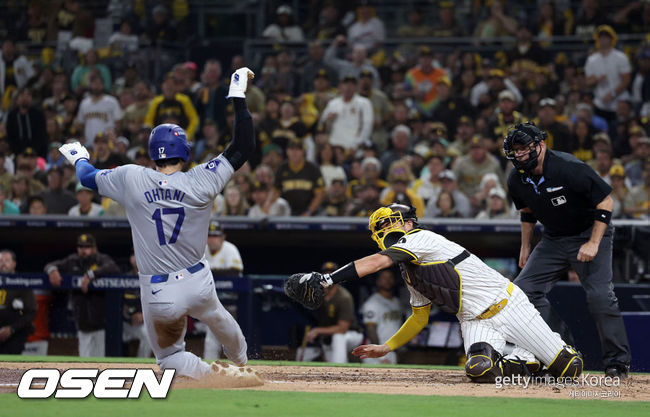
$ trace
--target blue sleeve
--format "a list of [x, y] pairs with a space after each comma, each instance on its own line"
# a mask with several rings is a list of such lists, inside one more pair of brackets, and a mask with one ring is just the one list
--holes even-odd
[[90, 164], [88, 160], [84, 159], [80, 159], [75, 165], [76, 169], [76, 173], [82, 185], [92, 189], [97, 190], [98, 188], [95, 177], [99, 170]]

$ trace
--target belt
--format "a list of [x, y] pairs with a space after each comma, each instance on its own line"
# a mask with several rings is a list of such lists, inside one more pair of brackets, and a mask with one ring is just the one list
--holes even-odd
[[[149, 281], [152, 283], [162, 283], [167, 281], [169, 277], [169, 274], [163, 274], [159, 275], [155, 275], [151, 276], [151, 280]], [[198, 262], [198, 263], [192, 266], [186, 268], [187, 271], [193, 274], [203, 269], [204, 265], [202, 262]]]
[[[504, 299], [494, 304], [488, 308], [482, 313], [475, 318], [479, 319], [488, 319], [494, 316], [502, 310], [506, 306], [508, 302], [508, 298], [504, 298]], [[507, 289], [508, 297], [512, 294], [514, 287], [513, 283], [509, 282]]]
[[449, 260], [452, 264], [457, 265], [461, 262], [469, 257], [470, 257], [470, 253], [466, 250], [465, 250], [455, 257]]

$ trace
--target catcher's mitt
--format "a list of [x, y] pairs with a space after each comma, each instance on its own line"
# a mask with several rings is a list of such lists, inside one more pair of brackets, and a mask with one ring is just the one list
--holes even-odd
[[321, 306], [324, 300], [325, 290], [321, 284], [322, 274], [315, 272], [310, 273], [300, 273], [291, 275], [284, 285], [285, 294], [290, 298], [298, 302], [308, 309], [314, 310]]

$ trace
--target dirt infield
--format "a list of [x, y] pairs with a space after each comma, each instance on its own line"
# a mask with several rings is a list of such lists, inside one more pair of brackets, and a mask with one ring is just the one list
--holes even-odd
[[[650, 375], [633, 375], [618, 386], [614, 385], [601, 374], [589, 374], [579, 380], [579, 384], [549, 385], [538, 383], [531, 383], [525, 388], [523, 380], [519, 386], [508, 385], [498, 389], [495, 384], [474, 384], [467, 379], [462, 371], [441, 370], [375, 368], [314, 367], [303, 366], [253, 366], [266, 381], [265, 385], [252, 387], [244, 383], [238, 384], [216, 377], [201, 381], [196, 381], [185, 378], [176, 378], [173, 389], [216, 388], [242, 388], [273, 391], [336, 392], [350, 392], [388, 394], [396, 394], [492, 397], [517, 397], [563, 399], [579, 398], [584, 399], [598, 398], [628, 401], [650, 401]], [[60, 369], [96, 367], [100, 369], [113, 368], [152, 368], [157, 370], [157, 366], [152, 364], [114, 363], [28, 363], [0, 362], [0, 392], [15, 392], [21, 376], [25, 370], [39, 367]]]

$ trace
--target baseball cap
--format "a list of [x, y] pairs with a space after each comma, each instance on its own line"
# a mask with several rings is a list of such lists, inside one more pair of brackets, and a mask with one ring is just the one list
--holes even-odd
[[21, 155], [24, 157], [37, 157], [36, 153], [35, 152], [32, 147], [26, 147], [23, 151]]
[[321, 273], [330, 273], [335, 271], [340, 268], [339, 267], [337, 263], [330, 261], [326, 261], [321, 267]]
[[608, 134], [604, 132], [599, 132], [593, 136], [593, 143], [601, 141], [606, 143], [609, 145], [611, 145], [611, 140]]
[[512, 101], [515, 102], [516, 100], [515, 96], [513, 92], [507, 89], [505, 89], [499, 93], [498, 98], [499, 101], [507, 99]]
[[130, 143], [130, 142], [126, 137], [122, 136], [121, 136], [117, 138], [115, 142], [116, 144], [121, 143], [129, 147]]
[[341, 182], [344, 184], [348, 183], [347, 182], [347, 179], [345, 175], [343, 173], [337, 172], [339, 173], [335, 173], [331, 179], [331, 183], [337, 182]]
[[472, 137], [469, 144], [470, 146], [470, 148], [478, 147], [483, 148], [483, 143], [480, 136], [478, 135], [476, 135]]
[[195, 71], [197, 71], [197, 65], [195, 62], [189, 61], [182, 64], [182, 66], [183, 68], [188, 69]]
[[210, 223], [208, 232], [208, 236], [220, 236], [224, 235], [224, 231], [222, 226], [220, 222], [216, 220], [212, 220]]
[[418, 55], [421, 56], [432, 56], [433, 54], [431, 49], [429, 46], [423, 45], [418, 48]]
[[96, 246], [96, 242], [94, 236], [90, 234], [82, 234], [78, 237], [77, 242], [77, 247], [92, 247]]
[[291, 15], [292, 13], [292, 8], [288, 5], [285, 4], [280, 6], [276, 9], [276, 14], [280, 15], [283, 14], [287, 14]]
[[491, 197], [496, 196], [501, 198], [504, 199], [506, 198], [506, 194], [504, 190], [500, 187], [494, 187], [489, 191], [488, 196]]
[[262, 149], [262, 156], [265, 156], [271, 152], [274, 151], [281, 154], [282, 150], [280, 146], [274, 143], [272, 143], [265, 145]]
[[474, 125], [472, 118], [466, 115], [464, 115], [459, 118], [458, 125], [465, 125], [463, 124], [470, 125]]
[[631, 127], [628, 132], [629, 136], [636, 136], [636, 135], [645, 137], [646, 135], [646, 131], [641, 127], [637, 125], [635, 125]]
[[291, 139], [290, 139], [287, 145], [287, 148], [295, 148], [304, 149], [304, 144], [302, 140], [297, 138], [293, 138]]
[[438, 79], [438, 83], [441, 84], [445, 84], [450, 87], [451, 87], [452, 83], [449, 77], [445, 75], [445, 76], [442, 77]]
[[441, 180], [444, 179], [448, 179], [452, 181], [454, 181], [456, 180], [455, 175], [452, 170], [446, 169], [441, 172], [438, 177], [440, 181]]
[[318, 70], [314, 78], [324, 78], [329, 80], [329, 76], [328, 71], [322, 68]]
[[352, 74], [347, 74], [343, 76], [340, 79], [341, 82], [349, 82], [356, 83], [357, 81], [357, 77]]
[[612, 177], [614, 176], [625, 177], [625, 170], [623, 166], [619, 164], [613, 164], [609, 171], [609, 176]]
[[505, 76], [505, 74], [503, 70], [499, 69], [491, 69], [488, 74], [490, 78], [491, 77], [495, 77], [504, 78]]
[[253, 191], [266, 191], [268, 190], [268, 186], [266, 183], [258, 181], [256, 181], [252, 184], [251, 189]]
[[367, 167], [372, 164], [376, 169], [380, 171], [381, 169], [381, 163], [377, 158], [373, 157], [367, 157], [363, 159], [361, 163], [361, 167], [362, 171]]
[[104, 132], [100, 132], [96, 134], [95, 139], [95, 143], [102, 142], [108, 142], [108, 138], [106, 134]]
[[139, 148], [141, 149], [138, 149], [135, 155], [135, 158], [143, 157], [149, 159], [149, 155], [147, 151], [143, 148]]
[[359, 77], [359, 78], [364, 77], [368, 77], [372, 79], [374, 78], [374, 77], [373, 73], [369, 70], [368, 69], [364, 69], [360, 72]]
[[547, 106], [555, 107], [554, 106], [556, 105], [556, 101], [553, 98], [547, 97], [540, 100], [539, 105], [540, 108]]

